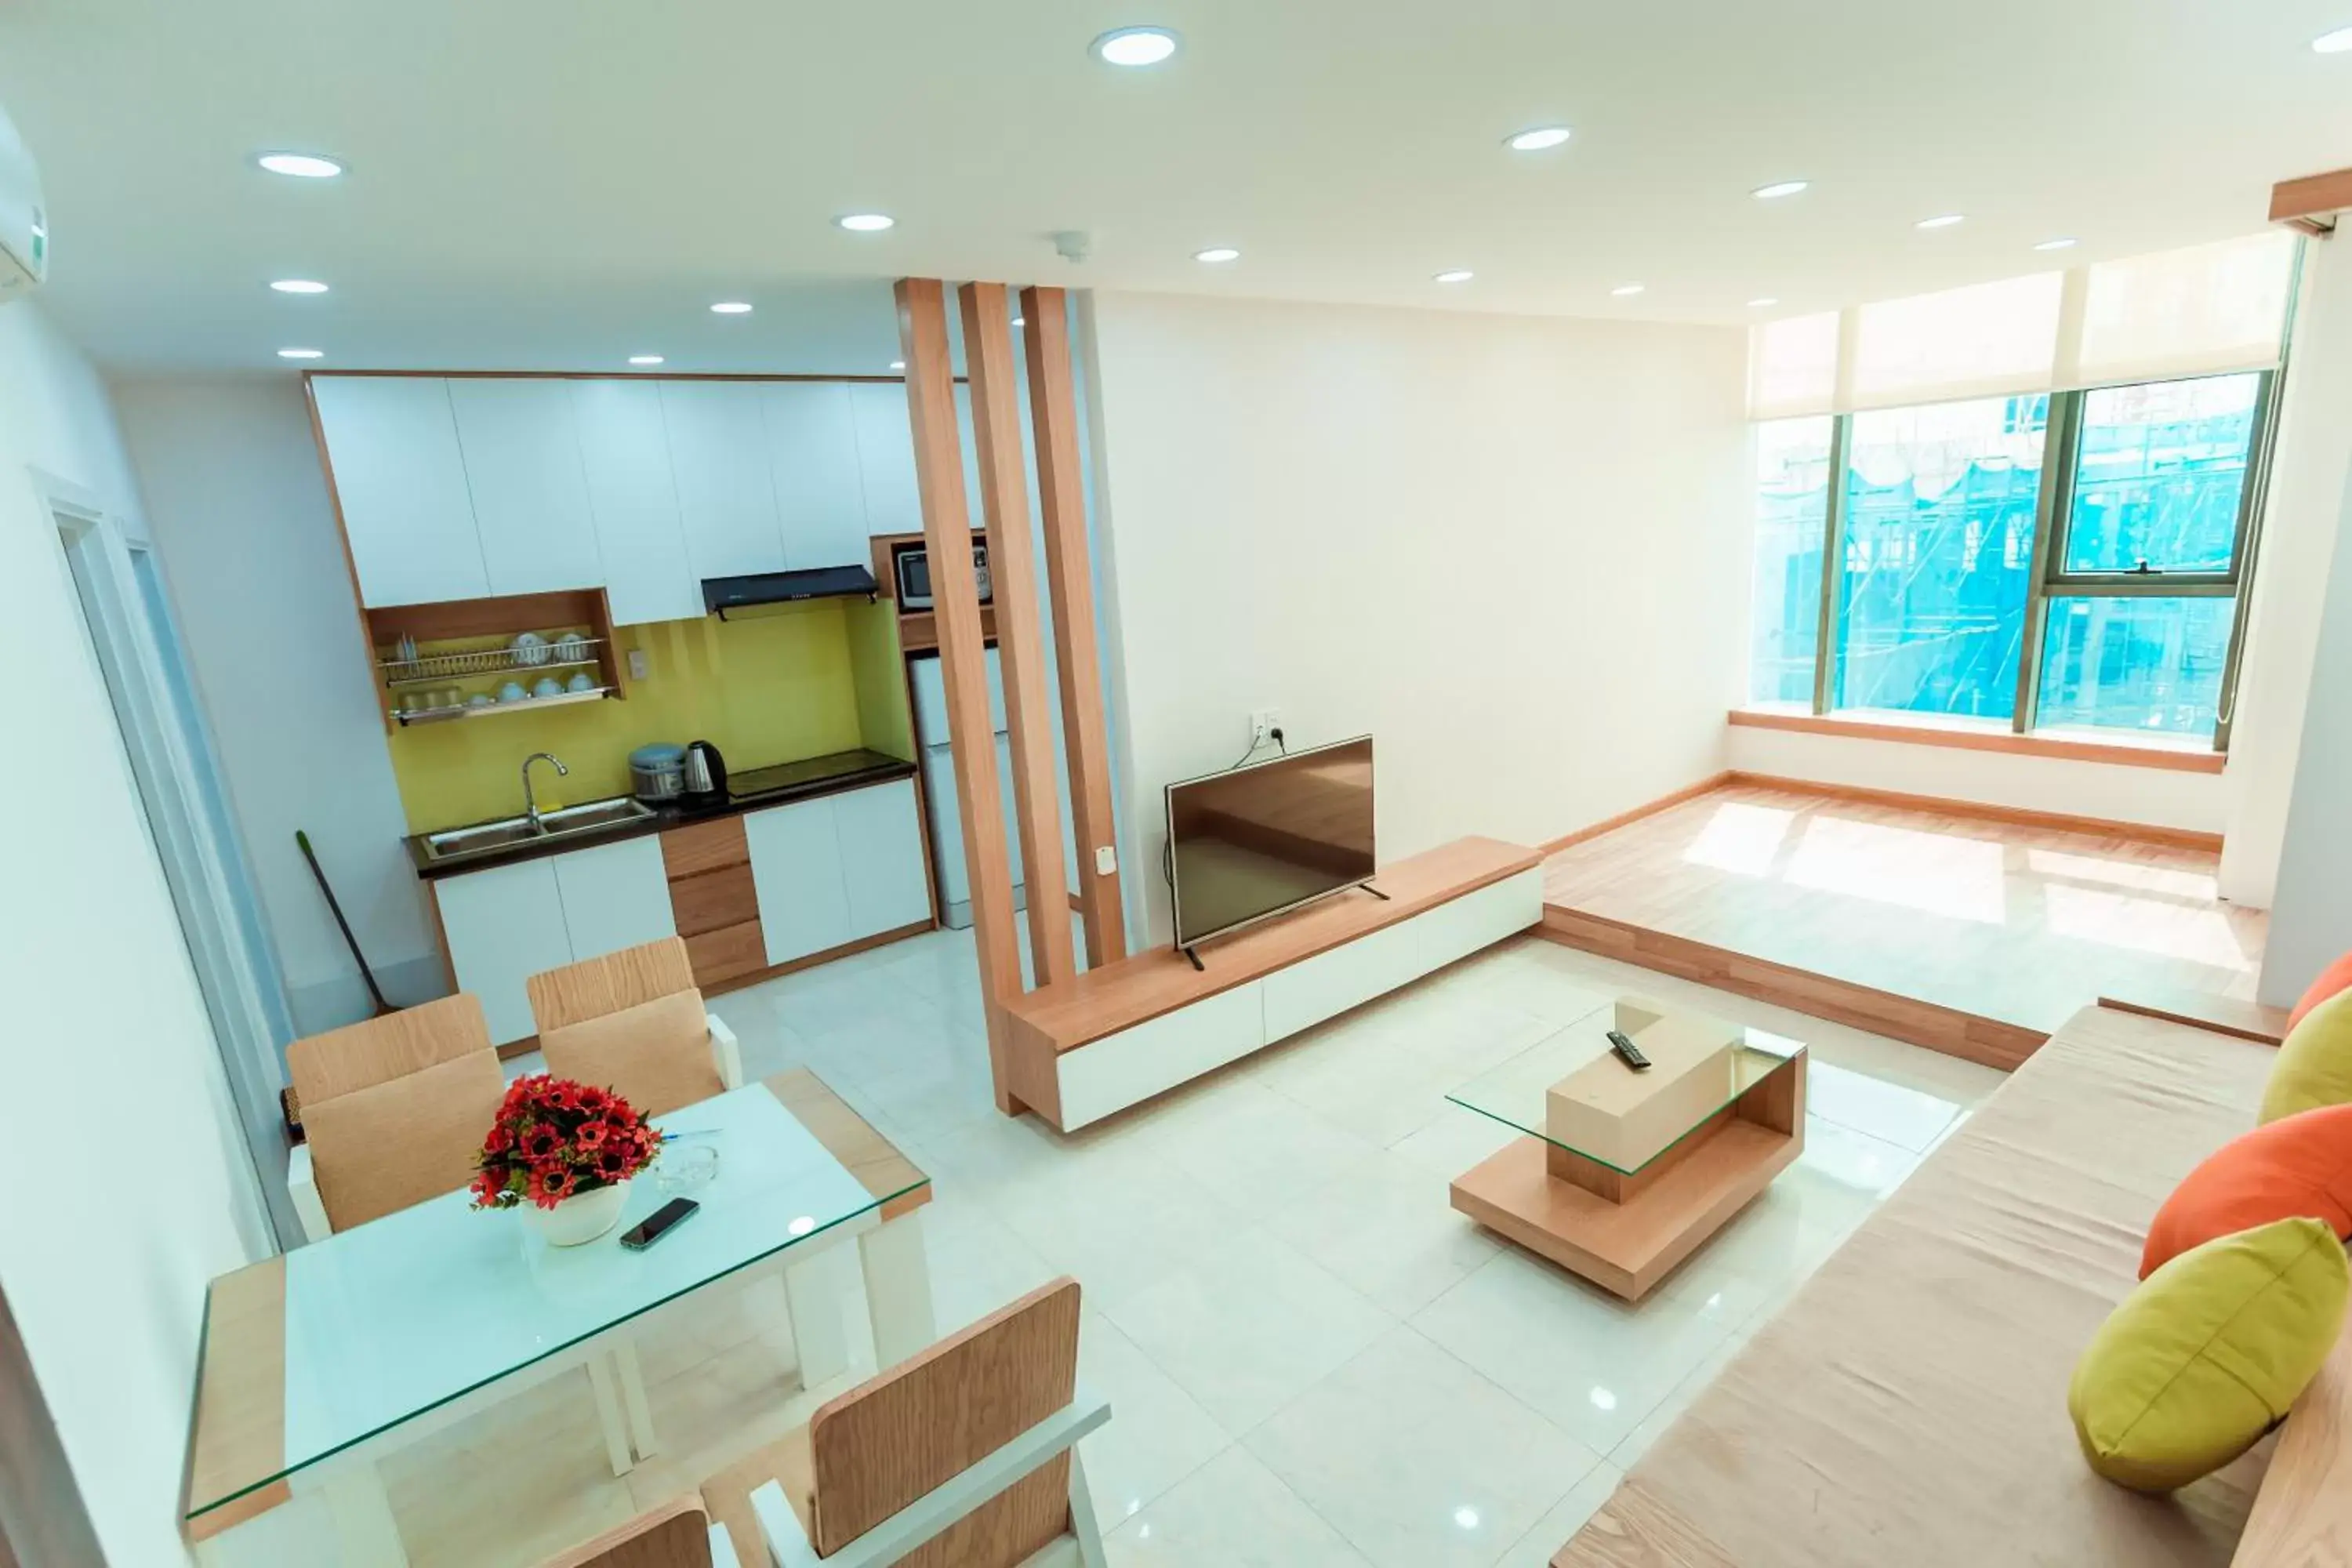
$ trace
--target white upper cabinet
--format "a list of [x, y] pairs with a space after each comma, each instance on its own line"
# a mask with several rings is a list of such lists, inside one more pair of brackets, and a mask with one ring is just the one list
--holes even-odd
[[583, 379], [570, 383], [586, 479], [587, 493], [614, 621], [625, 625], [700, 617], [705, 612], [698, 579], [689, 563], [666, 431], [661, 385], [650, 381]]
[[837, 382], [773, 383], [762, 387], [768, 456], [780, 515], [785, 559], [792, 569], [869, 564], [868, 530], [850, 384]]
[[758, 383], [666, 381], [660, 384], [667, 441], [689, 563], [696, 580], [782, 571], [786, 563], [762, 413], [762, 386]]
[[447, 384], [490, 595], [508, 595], [598, 586], [604, 579], [592, 513], [574, 408], [566, 382], [554, 379], [456, 378]]
[[923, 529], [906, 389], [898, 383], [857, 383], [849, 386], [858, 461], [868, 534], [919, 533]]
[[310, 383], [363, 605], [373, 607], [480, 597], [490, 592], [446, 382], [436, 377], [317, 376]]

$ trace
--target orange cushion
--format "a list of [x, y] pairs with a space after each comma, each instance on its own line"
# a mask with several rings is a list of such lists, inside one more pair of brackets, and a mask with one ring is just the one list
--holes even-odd
[[2288, 1025], [2290, 1030], [2313, 1009], [2352, 985], [2352, 953], [2347, 953], [2326, 968], [2305, 991], [2291, 1011]]
[[2147, 1237], [2139, 1275], [2144, 1279], [2171, 1258], [2206, 1242], [2287, 1218], [2311, 1217], [2327, 1224], [2341, 1240], [2352, 1236], [2352, 1105], [2338, 1105], [2306, 1110], [2262, 1126], [2231, 1142], [2195, 1169], [2158, 1210]]

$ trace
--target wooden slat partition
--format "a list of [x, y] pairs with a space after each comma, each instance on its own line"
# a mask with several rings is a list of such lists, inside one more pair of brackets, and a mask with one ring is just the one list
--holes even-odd
[[2337, 214], [2352, 206], [2352, 167], [2282, 182], [2273, 187], [2269, 219], [2315, 235], [2326, 236], [2334, 233]]
[[1039, 986], [1067, 977], [1075, 971], [1064, 863], [1058, 783], [1033, 555], [1021, 426], [1006, 289], [999, 283], [966, 283], [959, 290], [1012, 755], [1016, 813], [1024, 871], [1032, 971]]
[[1066, 293], [1061, 289], [1032, 287], [1022, 291], [1032, 425], [1045, 534], [1046, 574], [1055, 635], [1065, 743], [1078, 856], [1077, 895], [1090, 966], [1098, 968], [1127, 956], [1121, 884], [1114, 858], [1109, 870], [1101, 869], [1097, 858], [1117, 843], [1091, 567], [1079, 452]]
[[1009, 1115], [1021, 1108], [1013, 1095], [1004, 1005], [1022, 992], [1021, 973], [986, 677], [982, 616], [971, 558], [943, 285], [939, 279], [903, 279], [896, 289], [918, 481], [932, 575], [940, 659], [982, 992], [982, 1003], [997, 1105]]

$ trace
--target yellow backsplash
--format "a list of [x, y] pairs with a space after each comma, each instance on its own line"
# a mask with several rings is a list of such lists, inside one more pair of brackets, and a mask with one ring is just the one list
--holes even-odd
[[[896, 671], [861, 671], [860, 665], [896, 654], [895, 626], [886, 646], [863, 625], [875, 605], [828, 599], [723, 623], [714, 617], [621, 627], [617, 634], [626, 700], [608, 700], [395, 729], [387, 742], [411, 833], [516, 814], [522, 808], [520, 765], [533, 752], [553, 752], [571, 771], [561, 780], [543, 765], [534, 773], [542, 809], [629, 793], [627, 754], [646, 742], [709, 740], [733, 769], [752, 768], [866, 746], [906, 755], [908, 726], [902, 694], [894, 708], [875, 699], [896, 681]], [[646, 679], [628, 680], [625, 663], [632, 649], [644, 649], [651, 664]], [[503, 677], [463, 684], [466, 690], [496, 690]], [[853, 614], [862, 635], [850, 635]]]

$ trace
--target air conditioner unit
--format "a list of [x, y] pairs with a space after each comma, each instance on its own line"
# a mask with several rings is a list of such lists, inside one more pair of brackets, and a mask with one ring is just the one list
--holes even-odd
[[39, 171], [11, 121], [0, 110], [0, 303], [29, 294], [47, 276], [48, 237]]

